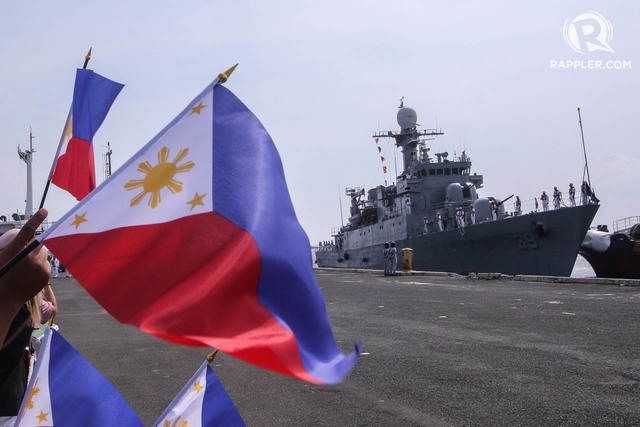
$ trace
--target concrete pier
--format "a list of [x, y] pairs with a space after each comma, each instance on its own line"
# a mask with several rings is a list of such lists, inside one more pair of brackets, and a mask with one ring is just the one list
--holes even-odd
[[[493, 275], [474, 278], [444, 273], [414, 273], [388, 277], [379, 272], [318, 269], [314, 272], [324, 295], [336, 342], [345, 353], [353, 351], [353, 342], [363, 343], [361, 359], [350, 377], [338, 386], [317, 386], [260, 369], [220, 353], [211, 365], [248, 425], [271, 426], [326, 425], [330, 426], [375, 425], [429, 426], [488, 425], [640, 425], [640, 290], [636, 284], [593, 281], [598, 280]], [[105, 312], [72, 278], [52, 279], [61, 312], [56, 319], [61, 334], [112, 382], [148, 426], [154, 422], [201, 364], [211, 349], [180, 347], [147, 335], [130, 326], [121, 325]]]

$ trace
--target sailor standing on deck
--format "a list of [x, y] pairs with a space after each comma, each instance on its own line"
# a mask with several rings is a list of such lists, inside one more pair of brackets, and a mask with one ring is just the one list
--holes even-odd
[[389, 250], [388, 257], [389, 255], [390, 275], [396, 276], [397, 262], [397, 251], [395, 242], [391, 242], [391, 246]]
[[438, 214], [437, 212], [436, 221], [438, 225], [439, 231], [443, 231], [443, 223], [442, 218], [439, 212]]
[[457, 210], [456, 208], [456, 219], [458, 228], [464, 228], [465, 224], [464, 223], [464, 212], [462, 208], [458, 208]]
[[491, 212], [493, 221], [496, 221], [497, 219], [497, 208], [496, 204], [494, 200], [491, 200], [490, 205]]
[[521, 214], [521, 202], [519, 196], [516, 196], [515, 207], [515, 214], [516, 216], [520, 216]]
[[388, 242], [386, 242], [384, 246], [383, 252], [383, 256], [384, 274], [385, 276], [390, 274], [390, 270], [389, 253], [390, 246]]
[[572, 206], [576, 206], [575, 199], [575, 188], [571, 182], [569, 185], [569, 197], [570, 205]]
[[560, 193], [556, 186], [554, 188], [553, 199], [554, 209], [559, 209], [560, 207]]
[[411, 203], [410, 199], [406, 199], [405, 206], [406, 204], [406, 213], [407, 215], [411, 215]]
[[541, 197], [540, 197], [542, 204], [543, 211], [548, 211], [548, 197], [545, 191], [543, 191]]
[[423, 217], [423, 234], [428, 234], [428, 222], [427, 217]]

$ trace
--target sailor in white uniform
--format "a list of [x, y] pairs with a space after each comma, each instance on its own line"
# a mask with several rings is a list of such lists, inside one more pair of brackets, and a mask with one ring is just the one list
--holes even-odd
[[474, 206], [472, 206], [470, 212], [470, 217], [472, 225], [475, 225], [476, 223], [476, 214]]
[[559, 209], [560, 207], [560, 193], [556, 186], [554, 188], [553, 199], [554, 209]]
[[437, 213], [436, 220], [437, 223], [440, 231], [443, 231], [443, 222], [440, 213]]
[[548, 197], [545, 191], [543, 191], [541, 196], [540, 199], [542, 203], [543, 212], [544, 211], [548, 211]]
[[396, 276], [397, 262], [397, 251], [395, 242], [391, 242], [391, 246], [388, 253], [390, 268], [390, 275]]
[[515, 212], [516, 216], [520, 216], [521, 214], [521, 202], [519, 196], [516, 196], [515, 207]]
[[570, 205], [572, 206], [576, 206], [575, 197], [575, 188], [571, 182], [569, 185], [569, 197]]
[[58, 278], [59, 272], [59, 266], [60, 264], [58, 259], [54, 257], [51, 262], [52, 279], [53, 278]]
[[410, 199], [406, 199], [405, 206], [406, 204], [406, 211], [407, 215], [411, 215], [411, 201]]
[[456, 218], [457, 224], [459, 228], [464, 228], [465, 224], [464, 223], [464, 212], [462, 208], [458, 208], [456, 211]]

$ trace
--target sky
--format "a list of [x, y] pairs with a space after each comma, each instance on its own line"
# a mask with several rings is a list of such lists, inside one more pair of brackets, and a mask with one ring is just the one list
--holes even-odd
[[[346, 187], [370, 188], [394, 180], [394, 157], [401, 166], [401, 155], [387, 141], [380, 141], [389, 171], [385, 177], [373, 134], [378, 131], [399, 130], [396, 119], [400, 99], [416, 110], [421, 128], [440, 128], [445, 134], [431, 143], [431, 153], [446, 151], [455, 156], [465, 150], [473, 162], [472, 171], [485, 176], [480, 197], [519, 195], [525, 211], [545, 189], [549, 194], [556, 185], [567, 199], [569, 182], [579, 187], [585, 168], [577, 109], [581, 109], [590, 179], [601, 205], [593, 224], [608, 224], [620, 218], [640, 215], [637, 185], [640, 168], [637, 133], [640, 57], [640, 2], [573, 1], [514, 2], [510, 1], [343, 1], [305, 2], [281, 1], [149, 1], [71, 2], [9, 2], [0, 16], [0, 69], [2, 90], [0, 124], [2, 131], [0, 180], [4, 183], [0, 213], [24, 212], [26, 170], [15, 149], [28, 147], [30, 128], [34, 136], [34, 206], [39, 204], [72, 98], [75, 69], [82, 67], [88, 48], [93, 48], [89, 69], [126, 85], [94, 139], [97, 181], [103, 182], [102, 158], [108, 141], [113, 149], [112, 168], [116, 170], [178, 114], [218, 74], [238, 62], [239, 66], [225, 85], [249, 107], [268, 130], [279, 150], [294, 208], [312, 243], [329, 239], [333, 229], [347, 221], [349, 203], [344, 192]], [[585, 12], [596, 13], [610, 23], [598, 27], [607, 48], [594, 49], [565, 36]], [[54, 221], [75, 205], [75, 199], [58, 187], [51, 187], [45, 205]], [[560, 68], [557, 64], [579, 64], [578, 68]]]

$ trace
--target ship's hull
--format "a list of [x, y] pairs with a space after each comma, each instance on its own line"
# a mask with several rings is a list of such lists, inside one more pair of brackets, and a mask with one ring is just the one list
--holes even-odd
[[[530, 214], [468, 226], [461, 230], [456, 228], [424, 235], [412, 236], [396, 241], [399, 252], [398, 269], [402, 269], [402, 248], [413, 248], [412, 269], [423, 271], [442, 271], [463, 274], [483, 272], [562, 276], [570, 276], [581, 244], [598, 209], [598, 205], [587, 205]], [[383, 269], [382, 253], [385, 241], [364, 247], [354, 247], [342, 250], [316, 252], [318, 267], [335, 267], [377, 269]]]

